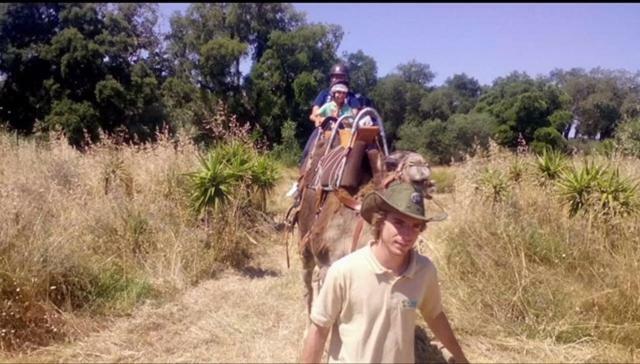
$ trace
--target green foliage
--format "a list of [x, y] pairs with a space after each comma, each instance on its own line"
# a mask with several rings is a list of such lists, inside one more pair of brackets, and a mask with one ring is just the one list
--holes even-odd
[[429, 120], [423, 123], [415, 122], [408, 122], [401, 126], [399, 132], [399, 140], [396, 146], [402, 149], [416, 151], [426, 156], [429, 161], [436, 164], [447, 164], [455, 160], [460, 161], [467, 155], [474, 155], [477, 150], [487, 150], [490, 137], [493, 133], [495, 122], [489, 115], [472, 113], [468, 115], [458, 114], [452, 116], [446, 123], [438, 120]]
[[618, 127], [615, 134], [615, 142], [620, 149], [624, 154], [636, 157], [640, 157], [640, 117], [622, 122]]
[[555, 128], [549, 127], [543, 127], [536, 130], [534, 134], [534, 140], [531, 146], [534, 153], [540, 154], [546, 149], [552, 149], [564, 152], [567, 150], [567, 142], [562, 136]]
[[311, 105], [321, 83], [322, 75], [327, 73], [336, 58], [336, 50], [344, 33], [340, 27], [316, 24], [302, 26], [289, 32], [273, 31], [262, 58], [255, 64], [250, 73], [250, 82], [248, 89], [249, 99], [255, 106], [265, 136], [269, 141], [279, 143], [281, 139], [282, 124], [287, 120], [298, 121], [300, 143], [311, 133], [313, 126], [308, 120]]
[[572, 168], [562, 174], [556, 183], [561, 198], [568, 207], [570, 216], [574, 216], [584, 208], [588, 204], [594, 189], [605, 173], [605, 168], [596, 164], [587, 162], [583, 167], [578, 169]]
[[509, 180], [519, 184], [523, 179], [527, 171], [527, 163], [522, 159], [517, 157], [513, 159], [513, 160], [509, 166], [508, 172], [508, 176]]
[[205, 158], [200, 157], [201, 168], [199, 172], [195, 172], [190, 175], [192, 186], [191, 200], [193, 209], [199, 214], [204, 212], [208, 207], [217, 210], [230, 198], [231, 192], [237, 181], [239, 174], [229, 169], [228, 166], [224, 165], [221, 156], [217, 153], [209, 152]]
[[565, 129], [570, 126], [572, 119], [572, 113], [567, 110], [556, 110], [548, 117], [550, 124], [550, 126], [560, 133], [564, 132]]
[[547, 181], [552, 181], [557, 179], [567, 167], [567, 158], [560, 152], [555, 150], [543, 149], [542, 154], [537, 156], [535, 164], [538, 172], [541, 177], [541, 181], [544, 185]]
[[605, 174], [604, 178], [600, 180], [597, 186], [596, 204], [598, 213], [607, 218], [620, 216], [624, 216], [637, 213], [638, 209], [637, 189], [638, 185], [627, 178], [621, 177], [619, 173], [619, 169], [616, 169]]
[[275, 183], [279, 177], [276, 166], [267, 156], [261, 155], [254, 149], [238, 141], [231, 142], [219, 145], [207, 153], [205, 157], [200, 157], [200, 170], [188, 174], [191, 181], [191, 204], [193, 211], [200, 215], [210, 210], [217, 212], [224, 207], [232, 200], [236, 200], [243, 204], [252, 193], [257, 192], [263, 197], [259, 204], [264, 208], [266, 194], [274, 187]]
[[112, 266], [100, 271], [93, 277], [89, 287], [91, 288], [87, 293], [87, 299], [93, 307], [93, 310], [100, 312], [112, 312], [116, 313], [129, 311], [139, 302], [145, 298], [149, 297], [153, 292], [151, 284], [146, 280], [137, 278], [129, 274], [122, 268], [118, 266]]
[[630, 215], [638, 212], [637, 189], [637, 183], [632, 183], [629, 179], [621, 177], [617, 168], [613, 170], [603, 166], [587, 162], [583, 167], [571, 169], [562, 175], [556, 184], [561, 198], [568, 207], [570, 216], [574, 216], [580, 213], [593, 213], [600, 217], [608, 219], [614, 217]]
[[434, 181], [436, 188], [436, 193], [450, 193], [455, 191], [456, 174], [453, 172], [445, 168], [435, 169], [433, 170], [430, 178]]
[[362, 50], [358, 50], [357, 52], [344, 54], [343, 59], [344, 57], [349, 68], [350, 88], [354, 90], [354, 92], [369, 96], [371, 92], [377, 84], [378, 77], [377, 76], [377, 65], [375, 60], [371, 57], [365, 54]]
[[431, 71], [429, 64], [420, 63], [415, 60], [412, 60], [407, 63], [396, 66], [399, 73], [405, 82], [423, 87], [427, 87], [429, 83], [431, 83], [435, 77], [435, 73]]
[[637, 113], [637, 102], [640, 97], [640, 90], [637, 86], [638, 82], [637, 75], [629, 71], [617, 70], [605, 70], [598, 67], [587, 72], [579, 67], [567, 71], [557, 70], [551, 73], [552, 79], [570, 96], [573, 114], [580, 122], [579, 132], [584, 135], [593, 137], [600, 133], [601, 138], [608, 138], [612, 136], [617, 124], [626, 118], [633, 118]]
[[616, 154], [618, 150], [618, 147], [614, 141], [615, 140], [609, 139], [607, 139], [597, 144], [596, 149], [597, 154], [605, 157], [606, 158], [613, 158]]
[[376, 100], [376, 105], [381, 116], [383, 118], [385, 131], [387, 135], [388, 142], [395, 140], [398, 135], [399, 129], [405, 122], [405, 115], [410, 113], [407, 101], [407, 91], [409, 87], [407, 82], [400, 76], [396, 74], [392, 74], [386, 76], [379, 80], [376, 86], [371, 93], [370, 97]]
[[97, 113], [89, 102], [74, 102], [68, 99], [54, 102], [51, 113], [45, 118], [45, 123], [54, 130], [59, 130], [65, 133], [70, 143], [79, 147], [86, 146], [98, 140], [98, 136], [99, 126], [97, 122]]
[[[9, 120], [12, 128], [32, 133], [37, 123], [37, 131], [62, 131], [71, 144], [81, 148], [98, 139], [98, 131], [122, 136], [123, 141], [145, 141], [154, 139], [164, 121], [164, 109], [157, 92], [158, 80], [150, 68], [157, 62], [159, 39], [153, 30], [157, 17], [157, 4], [11, 4], [0, 20], [0, 40], [0, 74], [7, 75], [0, 91], [0, 119]], [[41, 32], [36, 38], [31, 34], [35, 29]], [[145, 59], [140, 55], [144, 53], [150, 54]]]
[[476, 187], [480, 192], [483, 197], [494, 203], [498, 203], [504, 201], [510, 189], [509, 183], [506, 176], [499, 169], [485, 168], [477, 178]]
[[289, 167], [296, 166], [301, 158], [302, 151], [295, 136], [295, 129], [296, 125], [293, 121], [289, 120], [283, 124], [282, 132], [282, 143], [276, 145], [273, 149], [272, 153], [274, 157]]
[[481, 92], [481, 87], [477, 81], [463, 73], [461, 74], [456, 74], [445, 81], [444, 85], [427, 94], [421, 101], [420, 108], [421, 117], [428, 119], [436, 119], [447, 120], [452, 114], [466, 114], [470, 112], [476, 104]]
[[455, 113], [455, 94], [449, 88], [441, 88], [429, 93], [422, 98], [420, 105], [420, 114], [427, 119], [433, 119], [448, 120], [451, 115]]
[[255, 160], [249, 174], [251, 187], [254, 189], [255, 193], [258, 197], [258, 206], [261, 211], [266, 212], [267, 195], [273, 190], [280, 176], [275, 161], [267, 155], [265, 155]]
[[199, 66], [201, 73], [209, 86], [211, 90], [219, 94], [224, 94], [240, 77], [239, 70], [233, 68], [235, 64], [247, 51], [249, 45], [235, 39], [225, 38], [218, 38], [209, 41], [200, 47], [199, 51], [201, 58]]
[[498, 144], [510, 147], [516, 147], [518, 135], [522, 135], [527, 143], [536, 142], [537, 148], [542, 149], [544, 145], [550, 143], [555, 146], [562, 144], [556, 135], [548, 131], [539, 133], [540, 139], [536, 140], [535, 134], [538, 129], [549, 127], [557, 131], [567, 123], [570, 117], [568, 113], [569, 99], [566, 93], [557, 86], [545, 83], [543, 79], [533, 80], [525, 73], [514, 72], [504, 78], [498, 78], [487, 92], [481, 96], [474, 110], [487, 112], [494, 116], [499, 124], [495, 138]]

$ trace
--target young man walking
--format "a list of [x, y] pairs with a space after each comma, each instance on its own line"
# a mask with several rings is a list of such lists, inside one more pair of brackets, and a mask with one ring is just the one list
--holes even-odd
[[442, 308], [436, 269], [430, 260], [413, 249], [418, 236], [426, 227], [427, 222], [435, 220], [426, 217], [422, 194], [409, 184], [400, 182], [392, 185], [382, 193], [372, 192], [364, 198], [360, 215], [373, 226], [375, 239], [366, 246], [338, 260], [329, 268], [323, 285], [313, 305], [310, 316], [311, 322], [304, 345], [301, 361], [314, 364], [321, 360], [326, 339], [332, 330], [328, 362], [382, 362], [387, 363], [414, 362], [414, 332], [418, 309], [421, 312], [432, 332], [451, 353], [455, 362], [467, 362]]

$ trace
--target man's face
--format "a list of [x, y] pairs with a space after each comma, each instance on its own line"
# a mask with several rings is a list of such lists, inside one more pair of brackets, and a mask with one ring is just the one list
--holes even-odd
[[391, 255], [398, 256], [403, 256], [409, 253], [409, 252], [414, 245], [425, 223], [419, 220], [394, 212], [388, 212], [382, 227], [380, 238], [382, 244]]
[[337, 82], [342, 81], [346, 81], [346, 77], [344, 75], [336, 74], [330, 76], [330, 81], [331, 85], [335, 84]]

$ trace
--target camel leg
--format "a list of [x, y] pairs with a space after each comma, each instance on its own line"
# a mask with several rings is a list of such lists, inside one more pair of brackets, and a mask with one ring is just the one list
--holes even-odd
[[316, 265], [315, 260], [309, 246], [305, 246], [302, 252], [303, 278], [306, 290], [305, 293], [307, 312], [308, 316], [310, 314], [313, 297], [313, 277], [314, 269]]

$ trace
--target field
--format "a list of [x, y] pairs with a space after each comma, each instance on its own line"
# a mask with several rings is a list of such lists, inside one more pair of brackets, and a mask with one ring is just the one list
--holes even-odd
[[[292, 266], [287, 269], [282, 234], [277, 224], [288, 205], [285, 195], [295, 177], [295, 170], [282, 167], [280, 180], [269, 196], [266, 213], [232, 231], [219, 219], [208, 226], [189, 209], [187, 174], [198, 168], [198, 154], [193, 144], [164, 140], [151, 147], [119, 147], [106, 143], [82, 155], [61, 141], [19, 140], [0, 134], [0, 301], [2, 332], [0, 360], [15, 362], [291, 362], [298, 361], [305, 322], [300, 262], [291, 246]], [[471, 362], [631, 362], [640, 360], [640, 310], [638, 269], [640, 238], [634, 191], [623, 183], [640, 179], [640, 162], [619, 157], [574, 158], [566, 162], [579, 172], [587, 163], [619, 169], [620, 178], [608, 191], [605, 184], [589, 185], [573, 217], [570, 194], [564, 195], [552, 168], [530, 155], [519, 158], [497, 149], [459, 165], [433, 168], [440, 189], [434, 200], [450, 215], [448, 220], [428, 227], [417, 247], [434, 260], [439, 271], [445, 309], [467, 355]], [[238, 245], [231, 256], [222, 241]]]

